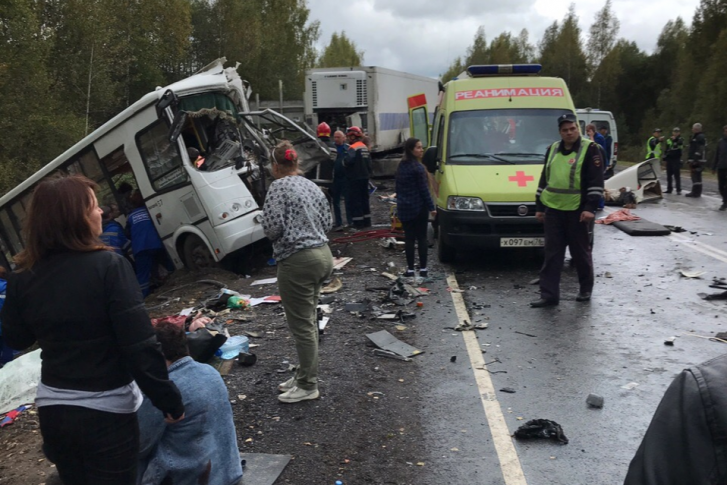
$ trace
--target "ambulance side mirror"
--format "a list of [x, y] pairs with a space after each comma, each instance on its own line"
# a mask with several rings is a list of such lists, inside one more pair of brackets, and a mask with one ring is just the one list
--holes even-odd
[[431, 145], [425, 152], [422, 159], [422, 162], [426, 168], [430, 173], [434, 173], [438, 169], [439, 162], [437, 159], [437, 147]]

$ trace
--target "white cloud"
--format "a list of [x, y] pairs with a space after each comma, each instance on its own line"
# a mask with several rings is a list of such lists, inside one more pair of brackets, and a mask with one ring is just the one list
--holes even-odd
[[[328, 42], [332, 33], [344, 31], [364, 53], [365, 65], [373, 65], [435, 77], [444, 72], [456, 57], [464, 55], [480, 25], [484, 25], [488, 41], [507, 30], [516, 36], [524, 27], [530, 32], [530, 42], [537, 45], [547, 26], [564, 17], [572, 0], [512, 0], [508, 1], [476, 0], [420, 0], [416, 2], [409, 0], [359, 0], [342, 2], [338, 0], [310, 0], [311, 19], [320, 19], [322, 35], [318, 47], [323, 48]], [[666, 22], [680, 16], [689, 24], [699, 0], [661, 0], [658, 5], [640, 0], [613, 0], [613, 10], [621, 22], [620, 36], [637, 43], [640, 48], [650, 52], [654, 49], [658, 36]], [[585, 39], [596, 12], [603, 7], [604, 3], [582, 1], [576, 2], [576, 10]]]

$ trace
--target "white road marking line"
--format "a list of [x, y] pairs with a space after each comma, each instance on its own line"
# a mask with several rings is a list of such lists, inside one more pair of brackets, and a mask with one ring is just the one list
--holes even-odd
[[675, 234], [670, 234], [668, 238], [676, 242], [683, 244], [691, 249], [723, 262], [727, 263], [727, 253], [722, 250], [713, 247], [697, 241], [686, 239]]
[[[462, 335], [467, 349], [482, 403], [498, 457], [504, 480], [506, 485], [527, 485], [523, 471], [501, 408], [496, 396], [494, 387], [482, 355], [482, 351], [475, 331], [462, 331]], [[460, 324], [466, 321], [471, 323], [461, 292], [452, 290], [451, 294], [457, 316]], [[453, 290], [459, 290], [459, 285], [453, 273], [447, 276], [448, 286]]]

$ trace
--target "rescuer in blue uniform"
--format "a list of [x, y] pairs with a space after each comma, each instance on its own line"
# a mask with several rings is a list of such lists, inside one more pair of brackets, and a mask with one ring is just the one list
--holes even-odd
[[128, 216], [127, 231], [131, 240], [132, 251], [135, 259], [135, 267], [137, 279], [144, 297], [149, 296], [151, 277], [156, 268], [157, 264], [161, 263], [169, 272], [173, 271], [174, 267], [165, 251], [161, 240], [153, 224], [140, 192], [136, 190], [131, 197], [131, 203], [134, 208]]
[[543, 307], [557, 305], [560, 299], [560, 281], [566, 246], [569, 247], [578, 275], [580, 288], [576, 301], [583, 302], [590, 300], [594, 282], [594, 277], [589, 229], [595, 218], [595, 212], [604, 191], [602, 149], [595, 143], [579, 135], [576, 115], [569, 113], [558, 117], [559, 130], [562, 140], [553, 144], [546, 153], [546, 163], [542, 172], [536, 196], [536, 218], [545, 225], [545, 259], [540, 274], [540, 299], [529, 304], [533, 307]]
[[114, 219], [120, 215], [112, 206], [101, 206], [103, 212], [102, 217], [103, 232], [100, 238], [105, 245], [114, 249], [119, 254], [126, 257], [131, 246], [131, 242], [127, 237], [121, 224]]

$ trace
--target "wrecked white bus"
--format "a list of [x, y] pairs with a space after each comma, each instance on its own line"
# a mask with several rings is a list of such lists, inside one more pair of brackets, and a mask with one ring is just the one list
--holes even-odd
[[[33, 189], [38, 182], [59, 172], [84, 175], [99, 184], [98, 199], [102, 205], [117, 204], [121, 209], [128, 204], [118, 187], [139, 189], [159, 234], [175, 265], [198, 269], [216, 264], [264, 237], [260, 216], [266, 190], [271, 182], [269, 159], [272, 147], [281, 139], [290, 139], [299, 153], [303, 170], [308, 170], [329, 157], [328, 150], [313, 136], [285, 117], [272, 111], [250, 112], [248, 102], [250, 88], [239, 76], [235, 68], [225, 68], [223, 58], [212, 63], [194, 75], [148, 94], [87, 136], [0, 199], [0, 263], [11, 269], [13, 257], [24, 248], [23, 222]], [[205, 159], [204, 170], [200, 170], [188, 155], [187, 148], [196, 148]]]

